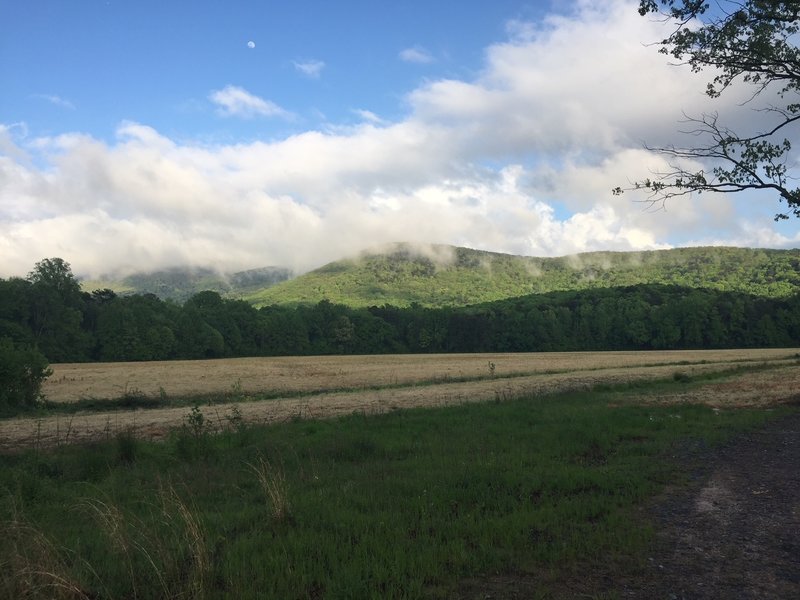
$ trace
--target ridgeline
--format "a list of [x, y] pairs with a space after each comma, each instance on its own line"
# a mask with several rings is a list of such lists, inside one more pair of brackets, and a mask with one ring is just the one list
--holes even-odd
[[88, 293], [99, 289], [108, 289], [119, 295], [144, 294], [154, 294], [163, 300], [186, 301], [194, 295], [203, 291], [213, 291], [225, 295], [241, 295], [247, 293], [260, 292], [269, 287], [289, 279], [292, 273], [289, 269], [271, 266], [232, 273], [224, 273], [208, 268], [174, 268], [150, 272], [143, 272], [130, 275], [121, 279], [110, 277], [80, 281], [81, 288]]
[[555, 258], [523, 257], [448, 246], [414, 246], [407, 244], [395, 244], [386, 249], [366, 252], [356, 258], [336, 261], [298, 277], [261, 290], [232, 294], [257, 306], [315, 304], [322, 300], [354, 307], [383, 306], [409, 307], [413, 304], [433, 308], [466, 306], [533, 294], [655, 284], [744, 293], [767, 298], [786, 298], [800, 291], [800, 250], [751, 249], [726, 247], [707, 247], [635, 252], [593, 252]]

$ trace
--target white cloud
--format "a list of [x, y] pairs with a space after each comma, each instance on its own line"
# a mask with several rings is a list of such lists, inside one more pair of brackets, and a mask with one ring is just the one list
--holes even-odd
[[293, 61], [293, 64], [296, 70], [306, 76], [313, 79], [317, 79], [320, 77], [321, 73], [325, 66], [324, 61], [314, 60], [309, 60], [305, 61]]
[[[26, 273], [41, 257], [62, 256], [80, 273], [96, 274], [186, 264], [238, 269], [277, 264], [301, 271], [388, 241], [455, 244], [526, 255], [555, 255], [592, 250], [631, 250], [661, 248], [678, 243], [724, 243], [785, 246], [800, 241], [774, 228], [771, 219], [778, 202], [763, 196], [763, 211], [751, 208], [745, 220], [740, 206], [751, 199], [708, 195], [671, 201], [662, 212], [649, 210], [633, 196], [612, 197], [610, 189], [664, 168], [663, 158], [641, 149], [643, 139], [655, 144], [677, 142], [676, 125], [683, 110], [694, 114], [710, 106], [702, 93], [704, 77], [666, 64], [665, 57], [643, 43], [664, 38], [664, 25], [639, 18], [634, 0], [613, 0], [603, 3], [579, 2], [573, 14], [551, 17], [542, 23], [511, 23], [508, 40], [487, 47], [484, 68], [474, 79], [434, 79], [407, 94], [408, 115], [389, 123], [369, 111], [355, 110], [362, 121], [356, 125], [304, 131], [283, 139], [236, 144], [212, 144], [173, 139], [142, 123], [122, 123], [111, 143], [78, 133], [31, 139], [19, 125], [0, 128], [0, 276]], [[229, 86], [209, 96], [223, 114], [233, 116], [288, 116], [285, 110], [238, 87]], [[738, 100], [735, 94], [712, 104], [725, 114]]]
[[703, 78], [687, 70], [667, 66], [664, 56], [642, 42], [664, 38], [664, 25], [641, 19], [630, 2], [596, 3], [597, 9], [581, 2], [582, 11], [572, 16], [551, 17], [542, 27], [529, 23], [525, 34], [487, 48], [485, 68], [474, 81], [447, 79], [433, 81], [411, 93], [408, 98], [416, 113], [427, 120], [456, 123], [473, 130], [483, 153], [487, 143], [498, 152], [603, 152], [621, 145], [639, 145], [646, 139], [655, 144], [672, 140], [683, 110], [697, 114], [710, 105], [703, 93]]
[[353, 113], [357, 115], [362, 121], [378, 125], [385, 124], [385, 121], [375, 113], [371, 111], [363, 109], [353, 109]]
[[34, 94], [33, 97], [45, 100], [53, 105], [72, 110], [75, 110], [75, 105], [70, 101], [61, 97], [56, 95], [46, 94]]
[[238, 86], [229, 85], [222, 89], [214, 91], [209, 95], [209, 100], [218, 106], [220, 114], [224, 116], [233, 116], [247, 118], [258, 116], [271, 117], [275, 116], [285, 118], [289, 116], [288, 112], [273, 102], [261, 98]]
[[413, 46], [400, 51], [398, 56], [402, 61], [411, 63], [424, 64], [433, 63], [434, 58], [429, 51], [420, 46]]
[[21, 139], [27, 138], [28, 130], [26, 123], [16, 123], [8, 125], [0, 124], [0, 161], [4, 155], [16, 161], [28, 161], [28, 153], [21, 149], [15, 139], [15, 132], [20, 132], [16, 135]]

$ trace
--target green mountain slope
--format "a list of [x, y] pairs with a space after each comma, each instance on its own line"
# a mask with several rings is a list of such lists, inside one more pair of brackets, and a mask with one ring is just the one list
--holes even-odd
[[128, 276], [120, 280], [111, 278], [81, 281], [82, 290], [86, 291], [107, 288], [121, 295], [151, 293], [163, 299], [169, 299], [183, 302], [198, 292], [210, 290], [225, 295], [239, 295], [255, 291], [260, 291], [288, 279], [291, 274], [288, 269], [277, 267], [262, 268], [226, 274], [207, 268], [192, 269], [176, 268], [148, 273], [139, 273]]
[[386, 250], [366, 252], [357, 258], [334, 262], [301, 276], [266, 289], [243, 294], [243, 298], [258, 306], [277, 304], [313, 304], [323, 299], [355, 307], [389, 304], [403, 307], [415, 303], [428, 307], [459, 306], [492, 301], [534, 293], [625, 286], [653, 283], [742, 292], [765, 297], [781, 298], [800, 292], [800, 250], [780, 250], [719, 247], [686, 248], [639, 252], [596, 252], [556, 258], [523, 257], [447, 246], [416, 247], [406, 244], [394, 244]]

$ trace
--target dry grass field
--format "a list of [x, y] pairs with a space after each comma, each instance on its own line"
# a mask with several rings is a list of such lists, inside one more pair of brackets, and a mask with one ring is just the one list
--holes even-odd
[[156, 362], [52, 364], [53, 374], [44, 384], [43, 391], [49, 402], [69, 402], [84, 398], [117, 398], [131, 392], [157, 397], [162, 391], [170, 396], [227, 394], [234, 390], [247, 394], [290, 394], [413, 384], [482, 378], [491, 375], [490, 364], [494, 365], [494, 376], [498, 379], [520, 374], [535, 375], [625, 369], [683, 363], [733, 363], [739, 361], [769, 361], [796, 356], [797, 350], [765, 349], [759, 350], [670, 351], [658, 352], [589, 352], [490, 354], [330, 356], [259, 358]]
[[[224, 428], [235, 405], [246, 422], [268, 423], [295, 418], [322, 418], [357, 412], [378, 413], [405, 408], [510, 399], [516, 397], [590, 388], [595, 385], [666, 379], [678, 373], [690, 376], [767, 363], [776, 368], [753, 373], [733, 374], [684, 391], [641, 398], [643, 402], [701, 402], [717, 407], [769, 405], [795, 398], [800, 388], [800, 366], [797, 349], [645, 352], [600, 352], [513, 354], [420, 355], [257, 358], [227, 360], [53, 365], [53, 374], [43, 387], [48, 400], [67, 403], [83, 398], [114, 399], [129, 393], [169, 397], [195, 395], [228, 399], [232, 401], [202, 408], [215, 427]], [[140, 410], [118, 410], [36, 418], [16, 418], [0, 421], [0, 451], [108, 438], [121, 430], [133, 428], [138, 437], [158, 439], [186, 421], [187, 407]], [[271, 398], [258, 400], [259, 394]]]

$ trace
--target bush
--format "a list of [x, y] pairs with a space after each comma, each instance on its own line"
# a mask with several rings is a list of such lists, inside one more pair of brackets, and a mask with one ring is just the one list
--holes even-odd
[[25, 346], [16, 346], [12, 340], [7, 338], [0, 338], [0, 409], [33, 407], [42, 398], [41, 391], [42, 382], [53, 373], [49, 368], [47, 359], [38, 350]]
[[673, 375], [673, 380], [677, 382], [687, 383], [691, 381], [691, 376], [684, 372], [675, 372]]

